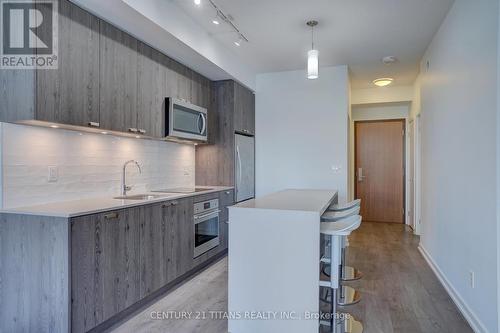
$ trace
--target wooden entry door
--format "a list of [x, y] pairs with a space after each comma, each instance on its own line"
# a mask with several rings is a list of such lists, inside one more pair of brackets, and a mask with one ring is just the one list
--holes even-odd
[[355, 123], [355, 163], [356, 171], [355, 176], [356, 198], [361, 199], [361, 214], [364, 221], [404, 223], [404, 166], [405, 142], [404, 138], [405, 120], [385, 120], [383, 121], [360, 121]]

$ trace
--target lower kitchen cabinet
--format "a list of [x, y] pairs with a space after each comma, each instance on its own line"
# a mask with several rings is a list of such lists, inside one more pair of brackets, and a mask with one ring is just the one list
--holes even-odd
[[193, 202], [204, 197], [191, 197], [108, 212], [83, 216], [70, 219], [71, 273], [71, 323], [73, 333], [85, 332], [93, 328], [199, 266], [209, 259], [227, 248], [227, 206], [233, 203], [233, 191], [211, 194], [215, 197], [219, 197], [221, 213], [220, 218], [220, 245], [197, 258], [193, 260], [194, 242]]
[[219, 206], [221, 210], [220, 216], [220, 220], [225, 221], [229, 220], [228, 219], [228, 211], [227, 207], [233, 205], [234, 203], [234, 190], [228, 190], [219, 193]]
[[71, 220], [71, 270], [72, 332], [84, 332], [92, 328], [140, 300], [140, 243], [139, 239], [140, 225], [140, 220], [144, 207], [134, 208], [80, 217]]
[[221, 211], [220, 216], [220, 223], [219, 227], [220, 233], [220, 251], [225, 251], [228, 247], [228, 232], [229, 224], [228, 217], [229, 219], [228, 211], [228, 207], [234, 204], [234, 190], [229, 190], [225, 191], [219, 193], [219, 202]]
[[167, 281], [170, 282], [190, 270], [193, 266], [194, 233], [193, 216], [193, 201], [192, 197], [168, 202], [166, 205], [163, 217], [165, 225], [167, 226], [167, 232], [164, 236], [164, 239], [167, 262]]
[[141, 285], [140, 290], [140, 294], [141, 298], [146, 297], [163, 286], [167, 283], [167, 260], [169, 256], [169, 243], [167, 237], [170, 233], [170, 228], [164, 217], [168, 208], [168, 203], [162, 203], [144, 207], [141, 212], [140, 227], [140, 281]]

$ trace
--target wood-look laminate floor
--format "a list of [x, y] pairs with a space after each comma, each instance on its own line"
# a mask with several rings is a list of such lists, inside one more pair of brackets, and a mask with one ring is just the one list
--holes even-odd
[[[417, 250], [418, 240], [404, 225], [381, 223], [365, 223], [351, 235], [348, 256], [348, 262], [365, 273], [363, 279], [349, 284], [363, 293], [361, 303], [342, 309], [352, 314], [363, 323], [365, 333], [467, 333], [472, 331], [442, 286]], [[162, 316], [167, 317], [170, 311], [184, 311], [195, 315], [199, 312], [220, 311], [227, 311], [227, 259], [223, 259], [193, 278], [165, 297], [121, 325], [113, 329], [112, 333], [152, 333], [156, 332], [169, 333], [218, 333], [227, 332], [227, 321], [223, 319], [152, 319], [152, 313], [154, 317]]]

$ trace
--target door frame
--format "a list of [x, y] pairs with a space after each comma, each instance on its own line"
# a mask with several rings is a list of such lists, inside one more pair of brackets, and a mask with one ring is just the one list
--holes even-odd
[[357, 198], [357, 172], [358, 168], [357, 163], [357, 123], [366, 123], [389, 122], [402, 122], [404, 134], [403, 135], [403, 203], [404, 207], [403, 218], [403, 224], [408, 225], [408, 204], [407, 200], [409, 187], [407, 185], [407, 173], [409, 162], [409, 154], [407, 153], [409, 141], [407, 127], [408, 129], [408, 118], [392, 118], [390, 119], [364, 120], [354, 120], [354, 142], [353, 140], [354, 147], [353, 152], [354, 150], [354, 171], [352, 176], [354, 181], [354, 192], [353, 194], [354, 198]]
[[413, 211], [415, 229], [414, 230], [414, 234], [421, 235], [421, 117], [419, 113], [414, 119], [414, 159], [414, 213]]

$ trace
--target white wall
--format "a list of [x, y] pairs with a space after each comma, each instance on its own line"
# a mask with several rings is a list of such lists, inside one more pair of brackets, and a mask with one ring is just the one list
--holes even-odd
[[[3, 202], [5, 208], [102, 196], [111, 197], [120, 194], [121, 173], [123, 162], [134, 158], [141, 164], [143, 173], [139, 175], [136, 166], [130, 165], [127, 169], [128, 184], [134, 186], [133, 192], [140, 192], [156, 188], [194, 186], [195, 172], [195, 146], [175, 143], [149, 140], [141, 140], [103, 135], [2, 123], [2, 138]], [[48, 183], [48, 166], [58, 166], [59, 180], [55, 183]]]
[[[497, 170], [497, 68], [498, 0], [456, 0], [441, 27], [435, 36], [422, 61], [421, 93], [422, 141], [422, 234], [420, 246], [458, 305], [478, 332], [497, 332], [498, 322], [497, 285], [497, 221], [496, 210], [498, 203], [496, 184]], [[476, 273], [476, 288], [471, 289], [469, 277], [470, 270]], [[425, 66], [429, 60], [429, 70]]]
[[382, 103], [401, 102], [405, 102], [412, 101], [413, 97], [413, 86], [393, 86], [392, 85], [385, 87], [379, 87], [360, 89], [353, 89], [351, 96], [352, 96], [351, 101], [352, 104], [367, 104]]
[[415, 119], [421, 112], [421, 79], [420, 74], [419, 74], [415, 81], [413, 88], [413, 95], [410, 112], [410, 119]]
[[353, 105], [352, 110], [352, 117], [353, 121], [372, 120], [397, 119], [407, 119], [409, 116], [409, 111], [410, 103], [382, 103], [380, 104], [358, 105]]
[[[347, 197], [348, 152], [347, 135], [349, 100], [348, 71], [346, 66], [320, 68], [320, 78], [316, 80], [307, 80], [305, 71], [294, 71], [262, 74], [257, 76], [256, 110], [256, 195], [259, 196], [287, 188], [339, 189], [339, 197], [342, 202]], [[339, 167], [339, 171], [333, 171], [332, 167]]]

